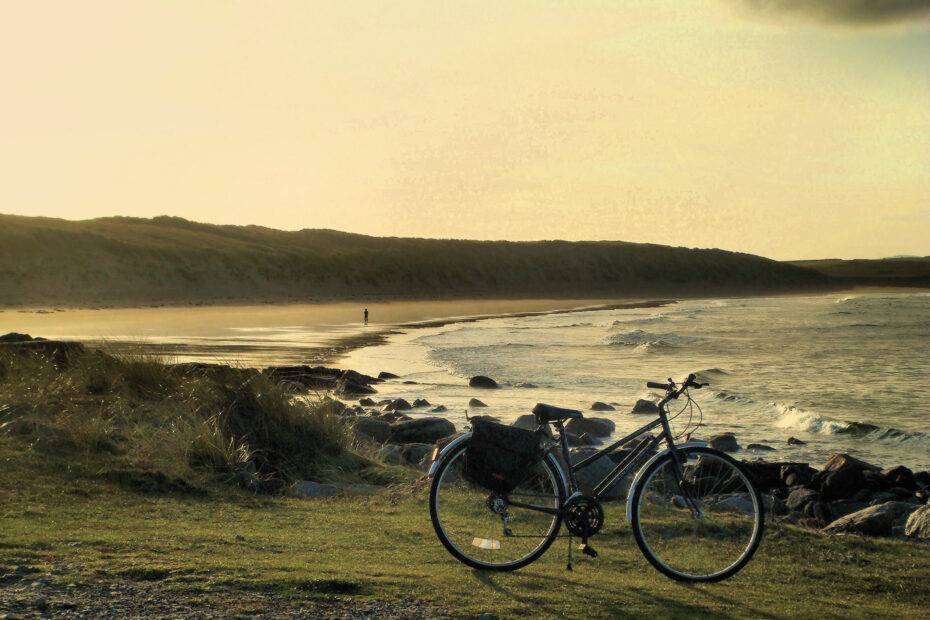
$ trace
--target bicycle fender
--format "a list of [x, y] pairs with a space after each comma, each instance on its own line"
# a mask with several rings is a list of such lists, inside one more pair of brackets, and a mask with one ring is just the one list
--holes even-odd
[[[429, 468], [427, 476], [431, 480], [434, 476], [439, 463], [447, 453], [463, 442], [467, 440], [471, 437], [471, 433], [467, 432], [457, 437], [451, 441], [439, 451]], [[551, 452], [545, 456], [550, 460], [557, 470], [567, 493], [569, 491], [570, 485], [568, 478], [560, 461]]]
[[[639, 468], [630, 486], [630, 491], [627, 498], [626, 515], [628, 523], [632, 521], [632, 516], [633, 506], [632, 502], [633, 494], [632, 490], [640, 480], [645, 471], [654, 463], [665, 456], [670, 452], [667, 448], [652, 457]], [[677, 450], [690, 447], [708, 447], [707, 441], [691, 441], [676, 445]]]
[[432, 479], [434, 475], [439, 463], [446, 454], [452, 449], [471, 437], [471, 433], [469, 431], [468, 433], [464, 433], [452, 440], [443, 447], [436, 456], [431, 464], [427, 476]]

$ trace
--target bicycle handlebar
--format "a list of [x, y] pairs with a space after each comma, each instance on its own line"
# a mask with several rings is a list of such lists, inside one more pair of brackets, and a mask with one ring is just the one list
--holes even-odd
[[647, 387], [654, 389], [662, 389], [667, 391], [670, 398], [675, 398], [687, 389], [692, 387], [696, 389], [699, 389], [709, 384], [705, 383], [700, 383], [696, 381], [696, 376], [692, 373], [678, 386], [670, 377], [666, 383], [650, 381], [646, 383]]

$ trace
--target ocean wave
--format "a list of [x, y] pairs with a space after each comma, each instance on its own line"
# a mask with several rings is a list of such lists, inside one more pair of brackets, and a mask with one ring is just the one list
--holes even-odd
[[681, 347], [699, 340], [693, 337], [669, 333], [654, 333], [641, 330], [633, 330], [633, 331], [609, 335], [606, 339], [607, 345], [628, 346], [643, 351], [657, 349]]
[[610, 324], [610, 328], [618, 328], [626, 327], [631, 325], [663, 322], [667, 322], [670, 318], [666, 315], [658, 315], [656, 316], [640, 317], [625, 319], [621, 319], [615, 320]]
[[796, 430], [812, 433], [830, 435], [843, 435], [865, 440], [877, 441], [914, 442], [926, 443], [930, 447], [930, 435], [919, 432], [911, 432], [889, 427], [883, 427], [865, 422], [845, 422], [811, 412], [795, 406], [772, 403], [780, 415], [774, 423], [778, 428]]
[[751, 398], [738, 394], [722, 390], [717, 391], [712, 391], [711, 393], [714, 398], [725, 402], [729, 402], [752, 403], [753, 401]]

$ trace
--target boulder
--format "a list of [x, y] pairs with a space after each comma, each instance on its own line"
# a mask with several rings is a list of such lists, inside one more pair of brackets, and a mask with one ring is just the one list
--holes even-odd
[[443, 405], [438, 405], [429, 410], [432, 413], [442, 413], [447, 411], [447, 408]]
[[402, 398], [398, 398], [393, 400], [392, 400], [382, 407], [382, 411], [398, 411], [409, 410], [413, 408], [409, 402]]
[[391, 443], [403, 444], [408, 443], [426, 443], [431, 444], [442, 438], [455, 433], [455, 427], [451, 422], [443, 418], [429, 417], [399, 422], [391, 425], [388, 440]]
[[866, 470], [879, 471], [882, 469], [845, 453], [838, 453], [831, 456], [827, 463], [820, 472], [831, 472], [848, 468], [857, 469], [861, 471]]
[[915, 473], [914, 477], [916, 482], [920, 487], [925, 488], [930, 488], [930, 471], [923, 471]]
[[479, 376], [473, 376], [469, 381], [469, 386], [474, 388], [489, 389], [495, 389], [499, 387], [496, 381], [486, 376], [477, 375]]
[[334, 393], [343, 396], [353, 396], [361, 394], [373, 394], [377, 391], [368, 385], [360, 382], [351, 374], [354, 371], [346, 371], [336, 382], [334, 388]]
[[606, 437], [611, 435], [615, 429], [615, 423], [610, 419], [598, 417], [587, 417], [572, 419], [565, 425], [565, 431], [579, 436], [586, 433], [590, 436], [595, 437]]
[[926, 541], [930, 541], [930, 505], [919, 506], [915, 511], [911, 513], [906, 522], [904, 533], [905, 536], [916, 539]]
[[473, 408], [478, 408], [487, 407], [487, 405], [480, 400], [476, 398], [471, 398], [468, 403], [468, 407]]
[[789, 445], [805, 445], [808, 443], [804, 441], [796, 438], [792, 436], [788, 438], [787, 443]]
[[915, 491], [919, 488], [913, 472], [909, 468], [902, 466], [898, 466], [893, 468], [887, 469], [882, 471], [882, 475], [886, 478], [892, 487], [899, 487], [907, 489], [911, 491]]
[[[609, 473], [616, 467], [616, 463], [607, 456], [603, 456], [577, 471], [575, 475], [582, 492], [589, 495], [593, 493], [593, 488]], [[625, 498], [629, 490], [631, 482], [631, 475], [614, 482], [606, 491], [602, 498], [607, 501]], [[597, 453], [597, 449], [589, 447], [571, 448], [569, 452], [572, 463], [576, 463]]]
[[85, 347], [80, 342], [50, 340], [19, 333], [11, 332], [0, 337], [0, 351], [9, 352], [20, 354], [32, 353], [44, 356], [52, 360], [56, 367], [60, 369], [67, 365], [70, 356], [85, 353]]
[[328, 497], [338, 494], [340, 488], [335, 485], [318, 483], [313, 481], [304, 480], [293, 483], [288, 490], [290, 495], [297, 497], [304, 498]]
[[406, 380], [402, 382], [402, 384], [407, 385], [414, 385], [419, 384], [415, 381], [411, 380]]
[[381, 380], [397, 379], [399, 376], [393, 373], [385, 371], [380, 371], [377, 378]]
[[425, 399], [421, 398], [416, 398], [412, 404], [412, 407], [417, 408], [423, 407], [427, 407], [431, 406], [429, 402]]
[[597, 411], [615, 411], [615, 407], [604, 402], [596, 401], [590, 406], [590, 410]]
[[388, 444], [381, 447], [378, 451], [377, 456], [384, 464], [399, 465], [404, 462], [402, 450], [402, 447], [397, 445]]
[[530, 430], [535, 430], [538, 426], [538, 422], [535, 416], [530, 414], [520, 416], [510, 423], [510, 425], [519, 428]]
[[791, 463], [781, 466], [780, 476], [786, 486], [790, 487], [807, 484], [812, 481], [817, 471], [805, 463]]
[[575, 435], [570, 433], [566, 433], [566, 437], [569, 447], [582, 446], [590, 446], [598, 442], [585, 432], [580, 435]]
[[713, 436], [708, 442], [708, 447], [725, 452], [735, 452], [740, 449], [735, 436], [733, 433], [724, 433], [724, 434]]
[[656, 403], [647, 399], [638, 399], [634, 405], [631, 411], [632, 414], [658, 414], [659, 410]]
[[768, 445], [756, 443], [752, 443], [747, 446], [746, 450], [757, 451], [775, 451], [776, 449]]
[[375, 400], [374, 402], [371, 398], [365, 397], [358, 401], [359, 405], [372, 407], [376, 405]]
[[404, 463], [418, 467], [425, 457], [431, 455], [434, 447], [432, 444], [420, 443], [410, 443], [401, 446], [401, 452]]
[[353, 429], [356, 436], [379, 443], [384, 443], [390, 435], [391, 431], [391, 426], [388, 421], [367, 417], [358, 417], [353, 422]]
[[793, 490], [789, 495], [786, 501], [786, 504], [789, 510], [796, 511], [802, 510], [806, 504], [820, 499], [819, 493], [813, 490], [801, 487]]
[[822, 493], [827, 500], [832, 500], [850, 498], [856, 494], [864, 485], [864, 478], [861, 470], [851, 467], [846, 467], [827, 473], [826, 478], [822, 478]]
[[534, 389], [538, 387], [537, 385], [529, 382], [521, 382], [514, 385], [516, 386], [513, 387], [529, 389]]
[[823, 529], [824, 532], [833, 534], [842, 533], [849, 533], [873, 536], [891, 536], [893, 528], [905, 522], [911, 514], [918, 509], [916, 505], [905, 502], [890, 501], [848, 514], [833, 521]]

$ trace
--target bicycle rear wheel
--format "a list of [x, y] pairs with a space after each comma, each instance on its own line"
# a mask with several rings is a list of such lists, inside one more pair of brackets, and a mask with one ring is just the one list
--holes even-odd
[[[452, 450], [438, 465], [431, 485], [429, 501], [432, 524], [441, 542], [456, 559], [473, 568], [484, 570], [516, 570], [538, 559], [548, 548], [558, 535], [562, 520], [559, 511], [564, 501], [565, 489], [562, 476], [553, 457], [548, 454], [536, 467], [528, 479], [510, 494], [504, 497], [465, 480], [462, 474], [467, 441]], [[514, 506], [511, 501], [551, 510], [549, 512]]]
[[748, 563], [761, 541], [764, 526], [763, 503], [748, 474], [736, 461], [724, 453], [708, 448], [680, 448], [683, 466], [681, 484], [676, 476], [674, 462], [670, 454], [650, 465], [632, 491], [632, 529], [637, 543], [647, 560], [662, 573], [676, 580], [690, 582], [716, 582], [732, 576]]

